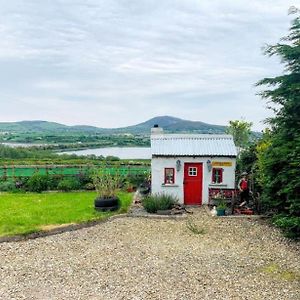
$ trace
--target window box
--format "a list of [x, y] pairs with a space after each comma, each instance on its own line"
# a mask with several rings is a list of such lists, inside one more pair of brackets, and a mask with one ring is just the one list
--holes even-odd
[[160, 186], [165, 187], [178, 187], [178, 184], [164, 184], [164, 183]]

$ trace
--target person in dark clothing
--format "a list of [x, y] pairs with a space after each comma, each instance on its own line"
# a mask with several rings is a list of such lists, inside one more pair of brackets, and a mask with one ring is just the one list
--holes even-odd
[[238, 183], [238, 187], [240, 192], [240, 199], [241, 203], [240, 206], [249, 205], [249, 184], [246, 171], [241, 174], [242, 176]]

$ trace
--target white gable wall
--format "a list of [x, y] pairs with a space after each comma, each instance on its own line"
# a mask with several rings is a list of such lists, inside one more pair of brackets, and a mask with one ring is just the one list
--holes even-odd
[[[160, 193], [164, 193], [171, 194], [178, 198], [180, 203], [184, 204], [184, 192], [183, 188], [184, 170], [184, 163], [203, 163], [203, 177], [202, 204], [208, 204], [208, 189], [211, 187], [229, 189], [233, 189], [235, 186], [235, 175], [236, 159], [229, 157], [153, 157], [151, 163], [152, 185], [152, 194]], [[220, 166], [220, 168], [224, 168], [223, 175], [223, 180], [222, 184], [212, 184], [212, 171], [209, 172], [207, 166], [207, 160], [209, 160], [213, 163], [214, 162], [231, 162], [233, 166]], [[164, 168], [175, 168], [175, 185], [164, 184]], [[176, 171], [176, 161], [179, 159], [181, 162], [181, 167], [180, 171]], [[218, 165], [214, 167], [219, 168]]]

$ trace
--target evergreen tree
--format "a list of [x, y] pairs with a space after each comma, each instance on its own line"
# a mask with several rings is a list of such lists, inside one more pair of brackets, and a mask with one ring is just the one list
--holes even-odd
[[287, 228], [295, 235], [300, 235], [300, 17], [297, 17], [293, 20], [289, 35], [283, 38], [280, 43], [267, 47], [265, 53], [270, 56], [276, 55], [280, 57], [285, 67], [283, 75], [272, 78], [264, 78], [256, 84], [259, 86], [264, 85], [270, 88], [261, 93], [263, 98], [267, 99], [270, 104], [276, 104], [273, 108], [275, 115], [273, 118], [267, 119], [272, 128], [268, 138], [268, 142], [259, 151], [259, 166], [261, 174], [261, 182], [263, 186], [263, 201], [267, 210], [272, 210], [281, 214], [276, 219], [276, 224]]
[[233, 135], [234, 141], [236, 146], [240, 148], [246, 148], [250, 143], [251, 129], [252, 123], [241, 120], [231, 120], [230, 122], [229, 120], [229, 125], [227, 128], [226, 132], [232, 135]]

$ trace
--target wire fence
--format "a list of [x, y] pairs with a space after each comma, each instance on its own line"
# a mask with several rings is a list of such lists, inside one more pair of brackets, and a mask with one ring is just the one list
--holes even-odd
[[5, 178], [30, 177], [35, 174], [46, 175], [50, 175], [73, 176], [88, 173], [95, 170], [100, 170], [112, 174], [112, 175], [117, 173], [122, 176], [133, 175], [142, 175], [146, 173], [150, 172], [150, 165], [46, 165], [42, 166], [42, 165], [19, 166], [0, 166], [0, 177]]

